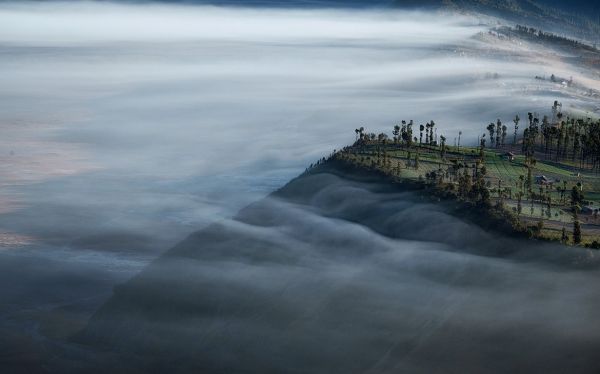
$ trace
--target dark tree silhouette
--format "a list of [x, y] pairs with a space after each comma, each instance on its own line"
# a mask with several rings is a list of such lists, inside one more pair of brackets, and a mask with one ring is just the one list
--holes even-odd
[[502, 123], [500, 119], [498, 119], [496, 125], [496, 136], [495, 141], [496, 139], [495, 147], [498, 148], [500, 147], [502, 132]]
[[443, 160], [445, 158], [446, 148], [446, 137], [442, 135], [440, 137], [440, 155]]
[[490, 123], [486, 128], [488, 130], [490, 137], [490, 147], [493, 147], [494, 143], [495, 126], [494, 123]]
[[518, 114], [517, 114], [513, 120], [514, 124], [514, 135], [513, 144], [516, 145], [517, 141], [518, 130], [519, 126], [520, 118]]
[[400, 126], [395, 124], [393, 132], [393, 137], [394, 143], [398, 143], [399, 139], [400, 131]]
[[576, 244], [580, 244], [582, 239], [581, 225], [578, 216], [577, 209], [576, 209], [573, 214], [573, 221], [574, 219], [573, 226], [573, 243]]

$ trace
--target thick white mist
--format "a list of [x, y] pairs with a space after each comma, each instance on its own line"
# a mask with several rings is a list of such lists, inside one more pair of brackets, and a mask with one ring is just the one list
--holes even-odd
[[[314, 161], [353, 141], [355, 127], [364, 126], [371, 132], [388, 131], [403, 118], [421, 123], [434, 119], [451, 144], [460, 129], [465, 142], [473, 141], [482, 127], [498, 117], [507, 122], [517, 113], [546, 110], [554, 99], [561, 98], [565, 108], [575, 105], [585, 109], [591, 104], [577, 92], [534, 80], [534, 76], [554, 74], [583, 79], [579, 70], [543, 48], [496, 40], [481, 35], [487, 28], [476, 19], [452, 14], [393, 11], [281, 10], [153, 5], [119, 5], [111, 3], [13, 3], [0, 4], [0, 225], [4, 249], [32, 247], [48, 249], [100, 251], [109, 264], [121, 253], [160, 252], [205, 224], [234, 214], [239, 208], [277, 188]], [[61, 255], [67, 262], [75, 257]]]
[[[553, 100], [560, 99], [564, 108], [592, 109], [596, 104], [578, 90], [533, 79], [537, 75], [570, 77], [589, 87], [598, 86], [597, 77], [587, 74], [552, 50], [522, 43], [498, 40], [485, 34], [487, 26], [475, 19], [451, 14], [394, 11], [282, 10], [153, 5], [120, 5], [112, 3], [3, 2], [0, 6], [0, 263], [2, 283], [17, 286], [3, 288], [0, 321], [17, 321], [6, 330], [25, 335], [47, 313], [68, 304], [78, 311], [69, 319], [86, 318], [111, 292], [112, 286], [135, 273], [151, 259], [193, 231], [234, 214], [245, 205], [278, 188], [312, 162], [353, 141], [355, 127], [364, 126], [372, 132], [389, 131], [400, 121], [413, 119], [417, 124], [435, 119], [439, 134], [446, 134], [450, 144], [461, 129], [464, 142], [473, 142], [486, 124], [499, 118], [508, 123], [517, 112], [525, 119], [527, 111], [548, 111]], [[14, 340], [0, 325], [0, 349], [5, 342], [13, 353]], [[422, 237], [412, 238], [412, 245], [425, 249], [431, 245]], [[43, 312], [32, 316], [31, 307]]]

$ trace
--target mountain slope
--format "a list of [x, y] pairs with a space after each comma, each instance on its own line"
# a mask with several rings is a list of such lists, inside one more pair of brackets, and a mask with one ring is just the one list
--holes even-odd
[[[600, 332], [592, 328], [600, 302], [593, 289], [580, 286], [598, 283], [598, 272], [583, 270], [579, 251], [548, 244], [525, 242], [496, 235], [451, 216], [446, 205], [426, 203], [413, 192], [401, 190], [372, 176], [333, 167], [315, 171], [294, 180], [273, 195], [242, 210], [233, 221], [214, 224], [188, 237], [126, 284], [116, 288], [114, 295], [90, 322], [80, 341], [92, 347], [102, 347], [120, 357], [115, 361], [104, 361], [97, 372], [244, 373], [433, 373], [502, 373], [511, 372], [578, 373], [597, 372], [600, 368], [595, 348], [600, 344]], [[597, 261], [586, 265], [597, 269]]]
[[510, 21], [524, 24], [528, 26], [534, 26], [543, 30], [561, 34], [567, 34], [587, 39], [596, 42], [600, 34], [600, 4], [594, 2], [574, 1], [568, 2], [553, 0], [449, 0], [426, 0], [422, 1], [408, 0], [394, 0], [393, 5], [397, 7], [414, 7], [425, 8], [450, 9], [499, 17]]

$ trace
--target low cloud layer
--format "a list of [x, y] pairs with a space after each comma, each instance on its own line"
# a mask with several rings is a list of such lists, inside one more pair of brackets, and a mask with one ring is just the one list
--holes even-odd
[[[5, 263], [53, 261], [54, 272], [43, 272], [46, 295], [67, 295], [73, 268], [91, 266], [105, 282], [94, 283], [98, 301], [107, 296], [112, 286], [193, 231], [235, 214], [239, 209], [279, 187], [317, 159], [353, 141], [355, 127], [364, 126], [372, 132], [389, 131], [402, 118], [422, 123], [434, 119], [451, 144], [460, 129], [465, 142], [472, 142], [484, 125], [499, 117], [506, 122], [518, 112], [524, 119], [528, 110], [544, 112], [556, 98], [562, 100], [565, 108], [589, 109], [596, 105], [581, 91], [533, 79], [537, 75], [571, 77], [591, 88], [597, 84], [597, 77], [574, 66], [550, 48], [497, 40], [484, 33], [488, 27], [477, 19], [449, 14], [397, 11], [260, 9], [156, 5], [121, 5], [113, 3], [3, 2], [0, 6], [0, 250]], [[29, 308], [28, 300], [41, 297], [37, 286], [27, 286], [22, 293], [21, 310], [7, 309], [0, 317], [9, 319]], [[419, 229], [411, 245], [421, 247], [431, 231]], [[25, 325], [35, 325], [40, 318], [26, 313]], [[49, 310], [66, 299], [49, 297]], [[16, 272], [9, 272], [13, 284], [24, 284]], [[123, 273], [104, 272], [118, 262]], [[73, 289], [72, 300], [80, 300], [80, 294]]]
[[107, 347], [121, 353], [121, 358], [105, 364], [112, 368], [182, 372], [231, 372], [383, 373], [394, 372], [428, 373], [439, 371], [447, 373], [564, 372], [593, 373], [599, 369], [594, 349], [600, 342], [595, 314], [598, 309], [598, 257], [581, 250], [514, 240], [478, 228], [449, 214], [446, 206], [421, 202], [414, 193], [397, 191], [377, 183], [356, 181], [355, 177], [321, 174], [298, 180], [277, 196], [245, 208], [235, 220], [220, 222], [189, 237], [124, 286], [119, 286], [112, 298], [91, 321], [80, 341], [91, 347]]
[[473, 24], [473, 20], [457, 16], [453, 18], [438, 17], [433, 23], [428, 13], [387, 11], [301, 10], [288, 9], [284, 10], [187, 6], [177, 6], [156, 4], [143, 7], [117, 4], [101, 5], [92, 3], [74, 4], [53, 2], [49, 4], [22, 4], [14, 3], [3, 6], [1, 41], [7, 43], [42, 45], [65, 45], [130, 41], [145, 42], [217, 40], [221, 41], [238, 40], [254, 42], [262, 39], [285, 42], [296, 41], [302, 43], [308, 39], [319, 40], [384, 40], [405, 39], [403, 43], [421, 46], [425, 44], [435, 45], [461, 40], [471, 32], [466, 28], [455, 27], [461, 23], [465, 25]]
[[[59, 211], [60, 207], [87, 232], [99, 226], [92, 217], [103, 217], [102, 231], [124, 231], [137, 222], [164, 220], [188, 232], [211, 221], [215, 215], [225, 217], [296, 175], [309, 163], [354, 140], [353, 129], [362, 125], [373, 131], [389, 131], [400, 119], [413, 119], [418, 123], [434, 119], [451, 143], [461, 129], [464, 143], [474, 140], [485, 124], [499, 117], [508, 122], [517, 111], [523, 119], [527, 110], [544, 111], [554, 99], [562, 98], [564, 106], [591, 107], [586, 98], [555, 85], [534, 80], [534, 75], [584, 76], [544, 48], [481, 38], [486, 28], [477, 19], [449, 14], [391, 11], [280, 10], [156, 5], [147, 6], [106, 3], [6, 3], [0, 5], [0, 68], [3, 84], [0, 88], [0, 124], [4, 135], [0, 142], [3, 211], [10, 213], [0, 218], [6, 230], [39, 237], [50, 235], [34, 229], [50, 221], [40, 211]], [[30, 233], [16, 223], [27, 219]], [[143, 235], [143, 229], [134, 229], [136, 235]]]

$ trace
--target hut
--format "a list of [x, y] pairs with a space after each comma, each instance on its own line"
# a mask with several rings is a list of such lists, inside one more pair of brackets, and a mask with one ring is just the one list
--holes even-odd
[[504, 159], [512, 162], [513, 160], [514, 162], [515, 154], [511, 152], [510, 152], [505, 152], [503, 156]]

